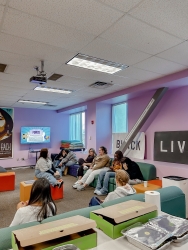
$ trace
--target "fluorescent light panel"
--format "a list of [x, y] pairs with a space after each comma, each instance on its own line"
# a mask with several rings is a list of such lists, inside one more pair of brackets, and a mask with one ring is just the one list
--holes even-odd
[[79, 67], [97, 71], [106, 73], [111, 74], [113, 74], [119, 71], [123, 70], [129, 66], [122, 64], [109, 61], [97, 58], [79, 53], [76, 56], [66, 63], [66, 64]]
[[42, 87], [38, 86], [33, 90], [44, 91], [56, 93], [68, 94], [72, 93], [72, 90], [61, 89], [48, 87]]
[[27, 100], [20, 100], [17, 102], [24, 103], [37, 104], [39, 104], [44, 105], [48, 103], [46, 102], [35, 101]]

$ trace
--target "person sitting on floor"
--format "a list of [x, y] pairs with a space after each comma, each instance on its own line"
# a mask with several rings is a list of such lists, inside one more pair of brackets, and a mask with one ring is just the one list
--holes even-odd
[[95, 176], [99, 174], [102, 170], [109, 170], [109, 165], [110, 159], [108, 155], [107, 154], [107, 149], [103, 146], [102, 145], [99, 149], [99, 155], [95, 157], [90, 167], [82, 178], [83, 179], [78, 180], [73, 186], [73, 188], [75, 188], [79, 191], [81, 191], [85, 189], [85, 187], [86, 187], [94, 180]]
[[[122, 164], [121, 162], [123, 158], [123, 155], [121, 151], [119, 150], [117, 150], [114, 155], [114, 159], [110, 168], [110, 170], [102, 170], [99, 175], [98, 177], [97, 184], [95, 189], [94, 194], [101, 195], [106, 195], [108, 192], [108, 185], [110, 177], [115, 177], [115, 172], [120, 169], [122, 169]], [[103, 186], [102, 184], [103, 182]]]
[[116, 188], [113, 192], [110, 192], [104, 200], [100, 200], [100, 199], [94, 196], [91, 200], [89, 204], [89, 206], [93, 206], [98, 205], [105, 202], [113, 200], [130, 195], [132, 195], [136, 193], [136, 191], [133, 187], [128, 184], [129, 180], [129, 176], [126, 171], [122, 170], [118, 170], [115, 172]]
[[122, 159], [123, 167], [123, 168], [129, 175], [130, 179], [129, 184], [133, 185], [141, 183], [144, 180], [143, 177], [142, 173], [137, 163], [131, 160], [130, 158], [126, 157]]
[[77, 177], [78, 175], [78, 180], [79, 180], [83, 177], [84, 173], [84, 169], [85, 170], [89, 169], [87, 168], [90, 167], [93, 161], [93, 160], [96, 156], [97, 155], [94, 149], [92, 148], [89, 149], [89, 154], [85, 160], [82, 158], [81, 157], [78, 161], [78, 163], [80, 166], [78, 170]]
[[33, 183], [32, 187], [29, 201], [25, 202], [19, 202], [17, 206], [17, 211], [12, 222], [11, 222], [10, 226], [14, 226], [17, 225], [31, 222], [35, 221], [39, 221], [40, 222], [48, 217], [56, 215], [57, 209], [55, 204], [53, 200], [52, 201], [51, 193], [50, 184], [48, 180], [44, 178], [40, 178]]
[[63, 157], [61, 161], [58, 166], [59, 167], [60, 167], [65, 176], [66, 174], [67, 176], [68, 168], [68, 167], [75, 164], [76, 162], [77, 164], [77, 158], [74, 152], [69, 150], [70, 149], [62, 149], [62, 153]]
[[61, 161], [64, 157], [63, 154], [63, 150], [61, 150], [59, 154], [55, 156], [53, 163], [53, 165], [55, 168], [59, 168], [58, 167]]
[[62, 187], [63, 181], [61, 178], [61, 171], [60, 169], [56, 169], [53, 167], [51, 159], [48, 156], [48, 149], [46, 148], [42, 148], [44, 149], [41, 149], [39, 158], [37, 161], [35, 168], [35, 176], [38, 178], [44, 178], [48, 179], [48, 180], [52, 186], [58, 186], [60, 189], [61, 185]]

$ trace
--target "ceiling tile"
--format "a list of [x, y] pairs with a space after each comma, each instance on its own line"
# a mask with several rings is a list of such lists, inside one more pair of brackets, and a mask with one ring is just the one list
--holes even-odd
[[140, 0], [114, 0], [116, 1], [112, 0], [98, 0], [101, 2], [114, 8], [124, 12], [128, 12], [129, 11], [138, 4], [143, 0]]
[[188, 66], [188, 41], [186, 41], [172, 48], [161, 53], [156, 56], [162, 58], [168, 60], [184, 65]]
[[36, 104], [21, 103], [17, 102], [15, 103], [14, 103], [13, 107], [26, 108], [33, 108], [33, 109], [41, 107], [41, 103], [40, 105]]
[[21, 96], [25, 95], [28, 91], [28, 90], [20, 88], [21, 89], [17, 88], [13, 88], [12, 86], [10, 91], [10, 87], [1, 86], [0, 88], [1, 92], [1, 96], [2, 94], [5, 95], [3, 94], [8, 95], [17, 96]]
[[75, 29], [58, 24], [43, 19], [37, 18], [39, 17], [29, 15], [13, 9], [8, 9], [5, 18], [3, 25], [2, 31], [5, 33], [25, 38], [35, 41], [63, 48], [70, 50], [79, 50], [93, 40], [94, 36], [90, 34], [75, 30]]
[[3, 33], [1, 33], [0, 36], [0, 49], [4, 51], [11, 52], [17, 54], [19, 54], [36, 58], [40, 59], [41, 60], [47, 60], [51, 61], [64, 63], [74, 56], [76, 52], [71, 52], [62, 48], [57, 47], [38, 42], [32, 41], [24, 38], [18, 37]]
[[146, 53], [153, 54], [159, 53], [165, 50], [182, 42], [183, 41], [179, 39], [162, 31], [159, 30], [129, 16], [126, 16], [121, 19], [114, 25], [101, 35], [101, 37], [102, 37], [109, 40], [114, 43], [119, 44], [123, 46], [125, 45]]
[[166, 1], [162, 0], [153, 1], [149, 0], [145, 0], [138, 8], [136, 8], [130, 12], [131, 15], [158, 28], [174, 35], [183, 39], [188, 39], [188, 1], [186, 0], [170, 0]]
[[148, 70], [159, 74], [163, 74], [165, 75], [173, 73], [180, 71], [187, 68], [185, 67], [187, 66], [182, 65], [169, 61], [156, 57], [152, 57], [148, 59], [146, 59], [146, 60], [134, 65], [134, 67], [136, 67], [144, 70]]
[[93, 0], [81, 0], [77, 1], [73, 0], [54, 0], [56, 1], [48, 0], [31, 0], [33, 1], [28, 0], [24, 0], [24, 5], [22, 0], [10, 1], [9, 6], [15, 9], [20, 10], [26, 13], [58, 23], [62, 25], [96, 35], [98, 35], [109, 27], [120, 18], [124, 14], [120, 12]]
[[15, 88], [19, 88], [27, 90], [31, 90], [34, 89], [34, 85], [28, 82], [21, 83], [19, 82], [14, 82], [2, 80], [0, 80], [0, 89], [3, 85], [3, 87], [8, 87], [10, 89]]
[[143, 81], [147, 81], [155, 79], [163, 76], [164, 75], [152, 72], [145, 70], [139, 69], [132, 66], [127, 69], [118, 73], [118, 76], [128, 77], [136, 79], [145, 82]]
[[149, 58], [152, 55], [136, 50], [131, 48], [127, 46], [127, 47], [111, 43], [109, 43], [111, 42], [101, 38], [97, 38], [88, 45], [83, 49], [82, 48], [81, 53], [92, 56], [111, 61], [128, 65], [128, 66]]

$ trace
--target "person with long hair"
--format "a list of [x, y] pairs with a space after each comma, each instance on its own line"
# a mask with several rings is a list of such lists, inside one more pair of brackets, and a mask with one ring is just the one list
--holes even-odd
[[136, 191], [132, 186], [128, 184], [129, 180], [129, 176], [126, 171], [119, 169], [121, 170], [117, 170], [115, 173], [116, 189], [112, 192], [110, 192], [104, 200], [100, 200], [99, 198], [94, 196], [91, 200], [89, 204], [89, 206], [93, 206], [98, 205], [105, 202], [113, 200], [130, 195], [132, 195], [136, 193]]
[[77, 163], [77, 159], [76, 154], [72, 151], [68, 149], [62, 149], [62, 155], [63, 157], [60, 162], [58, 166], [60, 169], [61, 167], [61, 169], [65, 176], [66, 174], [67, 176], [68, 168], [69, 167], [74, 164]]
[[41, 149], [39, 158], [37, 161], [35, 168], [35, 176], [38, 178], [44, 178], [48, 179], [48, 180], [52, 186], [58, 186], [60, 189], [61, 185], [62, 187], [63, 181], [61, 178], [61, 171], [59, 168], [59, 172], [57, 169], [53, 168], [52, 162], [50, 158], [48, 156], [48, 149], [46, 148], [42, 148], [44, 149]]
[[73, 185], [73, 188], [78, 189], [76, 190], [81, 191], [83, 190], [94, 180], [95, 176], [99, 174], [102, 170], [109, 170], [109, 165], [110, 159], [108, 155], [107, 156], [107, 151], [106, 147], [102, 146], [99, 149], [99, 155], [95, 157], [90, 167], [85, 174], [77, 183]]
[[84, 173], [84, 170], [87, 170], [91, 165], [93, 161], [93, 160], [96, 156], [97, 155], [94, 149], [92, 148], [90, 148], [89, 151], [89, 153], [86, 159], [80, 158], [79, 157], [78, 164], [81, 166], [78, 169], [78, 174], [77, 172], [78, 180], [79, 180], [83, 177]]
[[39, 178], [41, 179], [38, 179], [34, 182], [32, 187], [29, 201], [25, 202], [19, 202], [17, 206], [17, 211], [12, 222], [11, 222], [10, 226], [13, 226], [30, 222], [37, 221], [41, 222], [44, 219], [48, 218], [48, 217], [56, 215], [57, 211], [56, 205], [52, 199], [51, 194], [50, 184], [48, 180], [44, 178]]
[[144, 180], [143, 177], [142, 173], [137, 163], [133, 161], [129, 158], [128, 157], [124, 157], [122, 160], [123, 168], [121, 169], [123, 169], [128, 173], [130, 178], [129, 183], [129, 184], [133, 185], [141, 183]]
[[96, 187], [94, 193], [98, 195], [106, 195], [108, 192], [108, 185], [110, 177], [115, 177], [115, 172], [120, 169], [122, 169], [122, 163], [123, 155], [121, 151], [119, 150], [117, 150], [114, 155], [114, 159], [110, 168], [110, 170], [106, 171], [105, 170], [101, 171], [98, 177], [98, 179]]

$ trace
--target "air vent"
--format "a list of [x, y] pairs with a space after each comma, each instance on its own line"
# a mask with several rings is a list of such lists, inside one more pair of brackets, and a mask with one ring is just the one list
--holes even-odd
[[113, 85], [112, 83], [107, 83], [98, 81], [90, 85], [89, 86], [89, 87], [103, 89], [107, 88]]
[[52, 107], [56, 107], [57, 105], [45, 104], [44, 106]]
[[6, 64], [0, 64], [0, 72], [4, 72], [7, 66]]
[[48, 80], [56, 81], [64, 75], [54, 73], [54, 74], [49, 77]]

